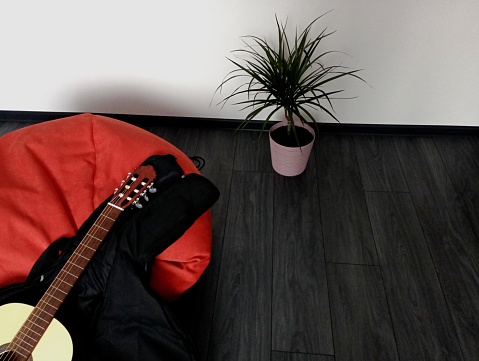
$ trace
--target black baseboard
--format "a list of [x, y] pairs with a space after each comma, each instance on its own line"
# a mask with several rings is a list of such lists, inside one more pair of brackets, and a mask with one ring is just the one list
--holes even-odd
[[[399, 135], [411, 135], [415, 136], [428, 135], [462, 135], [479, 136], [479, 126], [423, 125], [367, 124], [335, 123], [319, 123], [318, 128], [319, 132], [327, 133], [358, 134]], [[238, 119], [204, 118], [146, 115], [119, 114], [102, 113], [94, 113], [106, 116], [139, 126], [155, 126], [192, 127], [234, 129], [238, 128], [242, 121]], [[81, 114], [77, 112], [56, 112], [34, 111], [12, 111], [0, 110], [0, 122], [14, 121], [19, 122], [38, 123], [70, 116]], [[263, 126], [263, 122], [259, 121], [252, 121], [244, 128], [247, 130], [255, 130], [259, 131]], [[270, 123], [266, 128], [267, 130], [274, 123]]]

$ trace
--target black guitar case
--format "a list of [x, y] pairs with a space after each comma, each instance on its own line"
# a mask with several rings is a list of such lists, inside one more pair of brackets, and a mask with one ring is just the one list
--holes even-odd
[[[198, 357], [193, 341], [170, 310], [166, 302], [153, 292], [148, 285], [151, 265], [154, 258], [182, 235], [194, 222], [201, 215], [215, 203], [219, 196], [219, 191], [208, 179], [196, 174], [185, 175], [172, 155], [149, 157], [144, 163], [154, 166], [157, 175], [154, 186], [159, 192], [149, 195], [149, 202], [143, 202], [143, 209], [126, 209], [120, 216], [59, 310], [56, 317], [70, 332], [74, 345], [73, 361], [154, 361], [197, 361]], [[106, 201], [87, 219], [74, 238], [62, 238], [52, 243], [35, 264], [25, 282], [8, 286], [0, 290], [0, 305], [17, 302], [35, 305], [41, 297], [105, 206]]]

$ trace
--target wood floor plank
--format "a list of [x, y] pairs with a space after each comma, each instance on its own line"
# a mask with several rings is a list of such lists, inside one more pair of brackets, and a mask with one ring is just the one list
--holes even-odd
[[355, 147], [364, 190], [373, 191], [384, 191], [407, 192], [408, 190], [394, 144], [389, 137], [381, 136], [374, 136], [360, 135], [354, 137]]
[[147, 126], [143, 128], [159, 136], [167, 141], [172, 144], [183, 152], [188, 156], [196, 155], [195, 152], [197, 146], [198, 140], [198, 134], [201, 130], [198, 128], [172, 127]]
[[395, 142], [415, 208], [435, 265], [459, 338], [465, 360], [479, 359], [479, 350], [477, 346], [479, 338], [479, 244], [472, 226], [469, 221], [461, 198], [457, 193], [432, 138], [414, 138], [398, 137]]
[[204, 167], [201, 171], [203, 175], [213, 182], [219, 189], [221, 194], [220, 198], [213, 208], [213, 220], [214, 224], [213, 231], [221, 231], [220, 237], [222, 237], [225, 226], [228, 205], [231, 188], [231, 183], [233, 168], [233, 160], [235, 156], [236, 148], [236, 144], [234, 136], [229, 130], [213, 129], [203, 129], [198, 134], [198, 143], [194, 153], [199, 156], [203, 157], [205, 161]]
[[13, 122], [7, 121], [9, 122], [0, 122], [0, 136], [2, 136], [12, 131], [26, 127], [33, 124], [34, 123], [22, 122]]
[[357, 163], [353, 137], [346, 135], [339, 135], [327, 134], [319, 137], [317, 146], [315, 148], [315, 157], [320, 196], [320, 202], [326, 261], [331, 262], [376, 265], [377, 257], [365, 201], [361, 179]]
[[268, 132], [263, 133], [259, 140], [258, 137], [260, 133], [257, 131], [239, 131], [234, 136], [237, 142], [237, 150], [234, 161], [234, 169], [241, 171], [274, 172], [271, 163], [271, 162]]
[[272, 354], [272, 361], [334, 361], [334, 356], [323, 355], [296, 353], [278, 352], [274, 351]]
[[462, 136], [462, 137], [457, 136], [455, 137], [438, 137], [434, 138], [436, 146], [444, 162], [445, 166], [457, 192], [463, 200], [469, 221], [474, 228], [479, 241], [479, 145], [479, 137]]
[[220, 192], [220, 197], [212, 209], [212, 217], [213, 247], [211, 261], [208, 272], [215, 272], [215, 281], [218, 277], [219, 265], [221, 257], [225, 230], [227, 221], [228, 205], [230, 200], [230, 196], [239, 190], [231, 188], [233, 169], [233, 164], [232, 159], [234, 159], [236, 150], [236, 144], [234, 136], [229, 130], [212, 129], [201, 130], [198, 134], [198, 145], [194, 153], [204, 158], [205, 162], [204, 168], [201, 170], [202, 174], [215, 184], [218, 188]]
[[272, 267], [273, 197], [273, 179], [271, 174], [246, 172], [233, 172], [232, 187], [235, 191], [230, 194], [227, 223], [216, 303], [208, 361], [220, 360], [270, 360], [271, 350], [271, 313]]
[[461, 349], [447, 305], [426, 243], [409, 194], [403, 193], [368, 192], [366, 196], [377, 247], [387, 295], [391, 312], [399, 354], [401, 361], [456, 360], [463, 360]]
[[273, 339], [272, 346], [274, 350], [282, 351], [332, 355], [334, 353], [324, 255], [318, 203], [318, 191], [316, 178], [314, 172], [310, 171], [296, 177], [283, 177], [275, 174], [274, 216], [273, 271]]
[[220, 192], [220, 197], [211, 210], [212, 226], [212, 248], [210, 264], [196, 285], [189, 290], [180, 301], [177, 313], [182, 316], [184, 322], [189, 328], [203, 360], [207, 360], [208, 347], [213, 319], [217, 285], [219, 277], [221, 258], [223, 251], [223, 245], [226, 226], [231, 183], [233, 162], [235, 151], [234, 137], [230, 131], [218, 129], [208, 129], [197, 132], [198, 144], [193, 153], [205, 158], [205, 166], [200, 172], [216, 185]]
[[332, 314], [333, 333], [335, 338], [335, 361], [357, 361], [386, 360], [390, 361], [399, 360], [397, 353], [393, 330], [379, 267], [359, 265], [333, 264], [327, 264], [328, 281]]

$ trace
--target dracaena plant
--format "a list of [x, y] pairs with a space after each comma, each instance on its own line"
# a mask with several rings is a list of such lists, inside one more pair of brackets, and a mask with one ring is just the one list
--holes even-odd
[[330, 86], [335, 80], [349, 76], [364, 80], [355, 74], [361, 70], [351, 70], [340, 65], [326, 65], [323, 60], [331, 51], [320, 50], [323, 40], [333, 33], [325, 29], [315, 36], [311, 36], [311, 30], [313, 25], [323, 14], [311, 22], [300, 34], [296, 31], [293, 41], [289, 40], [286, 33], [287, 22], [283, 25], [276, 16], [277, 38], [277, 44], [270, 44], [267, 40], [251, 35], [243, 37], [245, 48], [233, 50], [238, 60], [227, 58], [235, 65], [235, 69], [229, 72], [217, 89], [216, 93], [221, 92], [227, 83], [236, 83], [238, 78], [242, 80], [241, 84], [234, 89], [231, 94], [222, 99], [217, 105], [224, 105], [233, 98], [237, 99], [242, 97], [246, 100], [237, 101], [233, 104], [251, 110], [238, 129], [243, 128], [263, 111], [270, 109], [262, 127], [262, 132], [266, 127], [267, 123], [276, 112], [283, 111], [288, 125], [288, 135], [293, 127], [295, 117], [304, 123], [316, 123], [315, 117], [311, 114], [311, 110], [321, 110], [339, 122], [334, 113], [332, 100], [337, 98], [342, 89], [332, 90]]

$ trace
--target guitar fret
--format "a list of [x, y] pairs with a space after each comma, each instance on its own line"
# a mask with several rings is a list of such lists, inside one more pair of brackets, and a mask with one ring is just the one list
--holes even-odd
[[78, 275], [77, 277], [74, 273], [73, 275], [72, 273], [65, 270], [64, 271], [64, 272], [74, 277], [74, 278], [78, 278]]
[[64, 294], [66, 295], [69, 294], [56, 286], [52, 284], [52, 285], [49, 287], [54, 288], [58, 291], [59, 291]]
[[[47, 327], [50, 322], [51, 321], [46, 320], [39, 315], [37, 314], [35, 314], [36, 320], [39, 320], [44, 322], [47, 323]], [[43, 329], [44, 331], [46, 328], [44, 328], [39, 325], [35, 322], [34, 321], [34, 325], [35, 325]], [[45, 311], [41, 310], [42, 309], [36, 308], [39, 310], [43, 312], [49, 314]]]
[[[94, 251], [95, 251], [97, 250], [93, 248], [88, 246], [89, 245], [84, 244], [83, 246], [90, 249]], [[94, 236], [93, 238], [95, 238]]]
[[[24, 327], [40, 336], [41, 336], [41, 332], [46, 330], [47, 329], [38, 324], [33, 321], [32, 318], [35, 317], [36, 319], [37, 315], [33, 312], [35, 312], [35, 308], [22, 326]], [[37, 327], [42, 329], [38, 332], [37, 332], [31, 327]], [[30, 323], [30, 325], [27, 324]]]
[[60, 282], [61, 280], [61, 282], [66, 284], [71, 287], [73, 287], [73, 285], [62, 279], [59, 279]]
[[[27, 325], [27, 321], [28, 322], [35, 327], [35, 326], [42, 329], [42, 330], [46, 330], [43, 327], [37, 324], [31, 320], [29, 319], [27, 319], [24, 325], [25, 328], [41, 337], [42, 334], [38, 332], [37, 333], [34, 329]], [[33, 314], [32, 314], [32, 316], [37, 316]]]
[[[100, 242], [102, 242], [102, 239], [96, 237], [90, 234], [88, 234], [90, 237], [95, 239]], [[90, 248], [92, 247], [87, 247]]]
[[[18, 353], [22, 356], [26, 358], [29, 357], [29, 353], [30, 351], [17, 342], [15, 343], [11, 342], [10, 345], [13, 344], [17, 347], [15, 349], [14, 351]], [[26, 355], [17, 348], [19, 347], [26, 351], [27, 353]], [[14, 350], [11, 347], [9, 348], [12, 350]]]
[[75, 255], [77, 255], [87, 260], [88, 262], [90, 259], [86, 257], [79, 253], [75, 253]]
[[[24, 332], [21, 330], [18, 332], [22, 334], [26, 337], [27, 337], [35, 342], [37, 341], [37, 340], [29, 335], [28, 334], [27, 332]], [[31, 344], [23, 339], [22, 341], [30, 346], [35, 346]], [[32, 329], [31, 331], [33, 331]]]
[[[42, 303], [53, 308], [53, 309], [58, 310], [58, 306], [57, 308], [55, 305], [53, 305], [50, 303], [42, 299], [40, 299], [39, 303]], [[52, 314], [51, 316], [53, 316]]]
[[[35, 317], [35, 321], [34, 321], [32, 320], [31, 319], [32, 324], [36, 326], [41, 328], [42, 330], [46, 330], [46, 329], [50, 323], [50, 321], [48, 320], [46, 320], [37, 313], [35, 313], [35, 311], [39, 311], [47, 314], [48, 316], [53, 317], [53, 315], [52, 315], [43, 309], [38, 307], [35, 307], [35, 308], [32, 312], [31, 316]], [[46, 327], [44, 328], [36, 322], [37, 321], [42, 321], [46, 323]]]
[[[73, 272], [77, 272], [76, 273], [72, 273], [68, 271], [64, 270], [63, 271], [70, 274], [76, 278], [78, 278], [77, 274], [80, 274], [84, 269], [85, 268], [79, 265], [80, 264], [75, 263], [71, 260], [70, 260], [66, 263], [69, 265], [77, 267], [80, 270], [78, 271], [72, 270], [71, 268], [69, 269]], [[78, 253], [77, 254], [77, 255], [82, 257], [83, 258], [88, 259], [88, 258]]]
[[64, 301], [56, 297], [48, 292], [45, 293], [45, 294], [52, 298], [56, 299], [56, 300], [61, 302]]
[[[48, 312], [44, 309], [40, 309], [41, 311], [42, 312], [51, 317], [54, 317], [54, 315], [49, 312]], [[45, 320], [39, 316], [36, 317], [38, 317], [46, 322], [47, 322], [49, 321]], [[47, 304], [49, 305], [48, 302]]]
[[117, 220], [114, 218], [112, 218], [103, 214], [99, 215], [102, 216], [113, 221]]
[[110, 230], [105, 228], [104, 228], [98, 225], [94, 224], [93, 226], [97, 226], [96, 227], [108, 232]]

